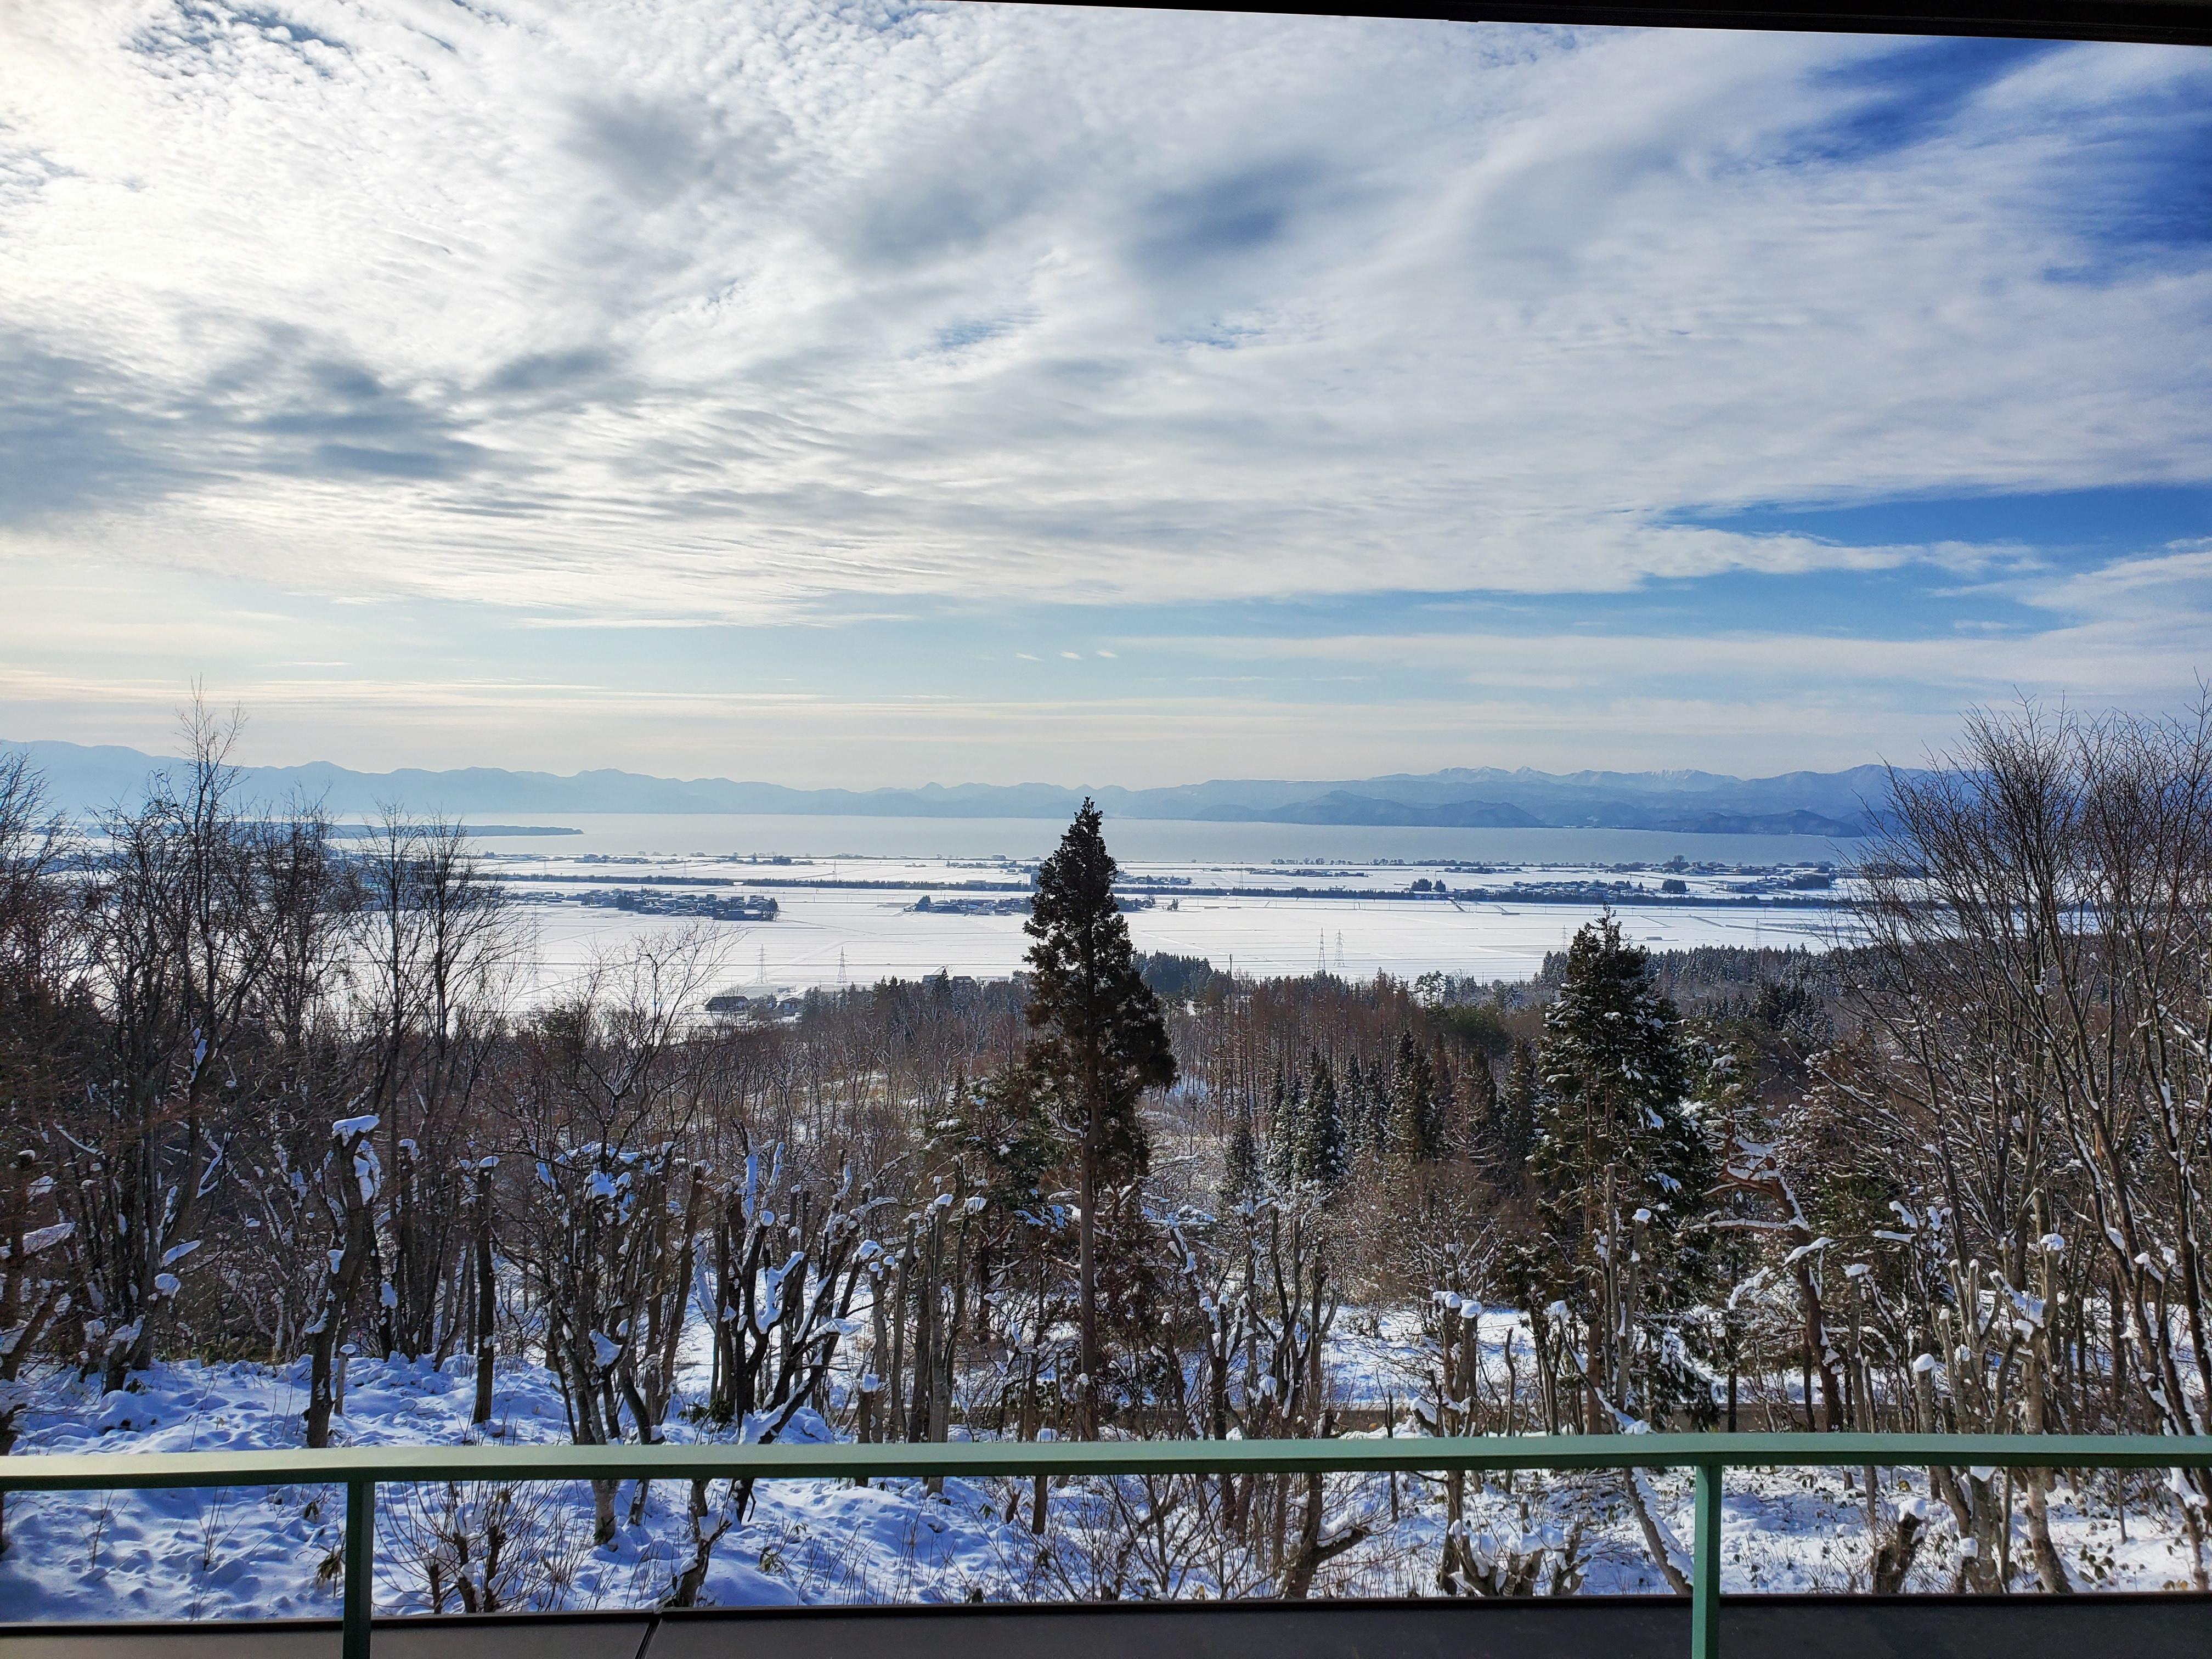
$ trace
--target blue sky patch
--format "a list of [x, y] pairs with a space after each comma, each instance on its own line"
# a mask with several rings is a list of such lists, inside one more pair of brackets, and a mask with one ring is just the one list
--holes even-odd
[[1771, 506], [1671, 514], [1670, 522], [1759, 534], [1800, 534], [1846, 547], [1870, 548], [1961, 543], [2053, 550], [2150, 550], [2176, 541], [2212, 536], [2212, 484], [2124, 485], [2056, 492], [1921, 497], [1836, 506]]

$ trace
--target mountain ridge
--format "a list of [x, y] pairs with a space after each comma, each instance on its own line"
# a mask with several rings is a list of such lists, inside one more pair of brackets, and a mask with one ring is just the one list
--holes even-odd
[[[1462, 768], [1348, 780], [1222, 779], [1138, 790], [1108, 784], [1087, 789], [1046, 783], [926, 785], [909, 788], [810, 789], [720, 778], [672, 779], [602, 767], [568, 775], [483, 767], [364, 773], [323, 761], [296, 765], [240, 768], [247, 791], [265, 801], [300, 797], [354, 817], [389, 805], [459, 817], [488, 814], [668, 813], [1041, 818], [1068, 817], [1087, 793], [1110, 815], [1133, 818], [1365, 826], [1639, 829], [1705, 834], [1791, 834], [1853, 838], [1877, 829], [1889, 774], [1879, 765], [1749, 779], [1692, 769], [1636, 774], [1598, 769], [1555, 775], [1530, 769]], [[124, 746], [0, 739], [0, 751], [23, 753], [46, 776], [57, 805], [82, 813], [136, 799], [149, 774], [178, 762]]]

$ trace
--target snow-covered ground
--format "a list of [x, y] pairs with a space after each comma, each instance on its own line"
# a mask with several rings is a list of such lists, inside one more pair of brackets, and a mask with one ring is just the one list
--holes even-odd
[[[764, 1483], [748, 1521], [720, 1540], [702, 1600], [714, 1605], [1052, 1598], [1091, 1594], [1222, 1594], [1224, 1566], [1198, 1545], [1168, 1564], [1121, 1560], [1096, 1530], [1110, 1497], [1102, 1481], [1057, 1486], [1048, 1533], [1034, 1537], [1025, 1526], [1027, 1481], [949, 1481], [938, 1497], [909, 1480], [860, 1487], [830, 1480]], [[337, 1611], [343, 1501], [336, 1489], [293, 1486], [264, 1491], [19, 1494], [7, 1500], [8, 1549], [0, 1558], [0, 1620], [326, 1615]], [[306, 1389], [301, 1367], [185, 1364], [164, 1366], [106, 1398], [64, 1377], [42, 1378], [18, 1456], [85, 1449], [157, 1451], [296, 1446]], [[524, 1603], [567, 1608], [650, 1605], [664, 1598], [689, 1550], [683, 1482], [653, 1486], [630, 1525], [635, 1487], [620, 1495], [621, 1532], [611, 1547], [590, 1546], [588, 1493], [579, 1485], [535, 1487], [514, 1522], [533, 1565], [515, 1583]], [[1839, 1471], [1734, 1474], [1723, 1515], [1724, 1583], [1731, 1589], [1838, 1591], [1865, 1587], [1869, 1545], [1862, 1495]], [[1583, 1528], [1587, 1593], [1644, 1593], [1662, 1588], [1614, 1474], [1589, 1474], [1476, 1483], [1469, 1528], [1488, 1550]], [[1364, 1522], [1374, 1536], [1323, 1571], [1322, 1594], [1432, 1595], [1444, 1527], [1438, 1486], [1413, 1476], [1333, 1478], [1330, 1526]], [[2106, 1497], [2061, 1489], [2052, 1528], [2069, 1565], [2084, 1588], [2151, 1589], [2186, 1586], [2187, 1553], [2162, 1493], [2139, 1498], [2124, 1536]], [[353, 1445], [465, 1439], [473, 1386], [463, 1359], [445, 1367], [356, 1360], [337, 1438]], [[1406, 1402], [1422, 1386], [1418, 1328], [1402, 1314], [1337, 1334], [1328, 1361], [1334, 1393], [1347, 1403]], [[424, 1538], [437, 1518], [439, 1488], [386, 1489], [380, 1519], [377, 1606], [387, 1613], [428, 1608]], [[514, 1444], [565, 1441], [563, 1410], [548, 1373], [515, 1361], [500, 1368], [495, 1437]], [[1912, 1586], [1948, 1589], [1957, 1564], [1958, 1540], [1938, 1509]], [[1650, 1477], [1666, 1523], [1686, 1538], [1690, 1496], [1686, 1476]], [[1501, 1313], [1486, 1320], [1486, 1352], [1500, 1375], [1506, 1341], [1525, 1352], [1526, 1330]], [[1923, 1484], [1916, 1471], [1882, 1471], [1888, 1501], [1912, 1502]], [[1227, 1581], [1232, 1595], [1265, 1588], [1249, 1571]], [[698, 1430], [679, 1409], [669, 1437], [690, 1439]], [[793, 1431], [821, 1436], [820, 1419], [805, 1417]]]
[[[1261, 975], [1310, 973], [1320, 968], [1361, 980], [1382, 971], [1409, 980], [1432, 970], [1482, 980], [1530, 978], [1547, 952], [1563, 949], [1575, 930], [1600, 914], [1600, 907], [1557, 904], [1460, 906], [1390, 901], [1184, 899], [1176, 911], [1158, 908], [1130, 915], [1131, 935], [1139, 950], [1203, 957], [1221, 969]], [[730, 984], [744, 990], [794, 989], [948, 972], [1000, 978], [1018, 969], [1028, 945], [1020, 915], [951, 915], [914, 910], [918, 891], [785, 890], [775, 893], [782, 914], [771, 923], [709, 923], [724, 942]], [[1834, 941], [1836, 914], [1811, 908], [1775, 913], [1672, 907], [1620, 911], [1627, 934], [1653, 949], [1712, 945], [1825, 947]], [[529, 913], [538, 929], [540, 994], [574, 982], [598, 954], [618, 949], [625, 940], [671, 927], [669, 919], [601, 908], [532, 905]]]
[[[1562, 902], [1555, 895], [1605, 885], [1632, 938], [1655, 949], [1720, 945], [1828, 946], [1839, 939], [1847, 913], [1821, 903], [1844, 891], [1788, 891], [1789, 874], [1544, 864], [1480, 868], [1448, 862], [1360, 862], [1239, 864], [1133, 863], [1124, 867], [1133, 894], [1152, 902], [1128, 918], [1139, 949], [1206, 957], [1218, 968], [1264, 976], [1326, 969], [1361, 980], [1382, 971], [1408, 980], [1433, 970], [1480, 980], [1528, 978], [1604, 906], [1600, 902]], [[755, 895], [775, 900], [775, 921], [707, 921], [723, 951], [727, 986], [757, 994], [937, 973], [999, 978], [1018, 970], [1027, 946], [1019, 909], [1034, 866], [1012, 860], [797, 855], [774, 864], [734, 855], [572, 854], [542, 849], [495, 854], [492, 868], [510, 883], [538, 938], [530, 989], [543, 997], [572, 985], [596, 957], [686, 918], [612, 907], [616, 894], [666, 907]], [[946, 900], [1008, 903], [1007, 914], [962, 914]], [[1445, 887], [1450, 895], [1404, 896], [1416, 882]], [[1687, 890], [1678, 896], [1661, 893], [1668, 879]]]
[[[9, 1549], [0, 1558], [0, 1620], [325, 1616], [337, 1610], [343, 1498], [338, 1488], [293, 1486], [254, 1490], [24, 1494], [8, 1500]], [[765, 1486], [749, 1525], [721, 1540], [706, 1598], [720, 1605], [884, 1598], [963, 1599], [1008, 1541], [976, 1494], [951, 1485], [946, 1501], [926, 1500], [909, 1482], [890, 1491], [826, 1481]], [[139, 1378], [137, 1391], [106, 1397], [52, 1386], [18, 1455], [87, 1449], [163, 1451], [297, 1446], [307, 1387], [301, 1367], [190, 1364], [163, 1367]], [[549, 1563], [532, 1601], [564, 1608], [652, 1605], [666, 1595], [680, 1551], [688, 1558], [683, 1482], [655, 1486], [638, 1525], [624, 1525], [611, 1548], [591, 1548], [589, 1492], [580, 1484], [547, 1486], [526, 1531]], [[445, 1367], [355, 1361], [338, 1439], [354, 1445], [460, 1441], [468, 1437], [474, 1377], [465, 1359]], [[436, 1489], [386, 1488], [380, 1510], [377, 1605], [384, 1613], [428, 1609], [421, 1549], [409, 1545], [434, 1521]], [[549, 1372], [521, 1364], [502, 1367], [494, 1420], [498, 1439], [516, 1444], [566, 1442], [563, 1408]], [[619, 1511], [627, 1521], [633, 1490], [625, 1489]], [[689, 1437], [680, 1421], [669, 1437]]]

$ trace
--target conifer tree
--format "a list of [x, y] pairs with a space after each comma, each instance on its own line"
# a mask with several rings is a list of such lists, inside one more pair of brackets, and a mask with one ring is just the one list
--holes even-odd
[[1483, 1164], [1493, 1164], [1504, 1144], [1501, 1096], [1489, 1060], [1478, 1053], [1462, 1072], [1462, 1085], [1455, 1094], [1461, 1103], [1455, 1149], [1468, 1153]]
[[1535, 1139], [1539, 1086], [1536, 1052], [1525, 1038], [1515, 1037], [1510, 1053], [1507, 1078], [1498, 1114], [1494, 1178], [1507, 1191], [1519, 1191], [1526, 1182], [1528, 1163]]
[[1266, 1163], [1267, 1177], [1279, 1187], [1287, 1187], [1295, 1182], [1304, 1106], [1303, 1091], [1297, 1078], [1287, 1071], [1279, 1058], [1273, 1071], [1269, 1131]]
[[1112, 887], [1118, 868], [1104, 848], [1100, 811], [1086, 799], [1055, 852], [1042, 865], [1026, 932], [1029, 935], [1030, 1061], [1063, 1113], [1066, 1129], [1077, 1142], [1079, 1169], [1079, 1306], [1085, 1433], [1096, 1438], [1102, 1357], [1098, 1330], [1098, 1212], [1103, 1191], [1137, 1182], [1148, 1170], [1149, 1147], [1137, 1106], [1146, 1089], [1171, 1086], [1177, 1073], [1161, 1005], [1138, 970], [1126, 921], [1116, 907]]
[[1255, 1132], [1251, 1102], [1248, 1097], [1240, 1102], [1237, 1118], [1225, 1151], [1224, 1179], [1220, 1194], [1222, 1209], [1231, 1210], [1252, 1199], [1259, 1192], [1261, 1174], [1260, 1152]]
[[1715, 1152], [1686, 1102], [1692, 1078], [1676, 1011], [1656, 987], [1645, 951], [1623, 939], [1618, 920], [1608, 915], [1581, 929], [1570, 947], [1562, 988], [1547, 1012], [1540, 1054], [1536, 1130], [1530, 1160], [1555, 1293], [1576, 1310], [1589, 1338], [1584, 1375], [1621, 1413], [1648, 1415], [1662, 1389], [1644, 1322], [1694, 1301], [1705, 1285], [1711, 1238], [1698, 1227], [1717, 1176]]
[[1387, 1157], [1391, 1110], [1390, 1076], [1379, 1058], [1370, 1060], [1364, 1069], [1364, 1101], [1365, 1118], [1364, 1134], [1368, 1151], [1379, 1158]]
[[979, 1288], [988, 1285], [993, 1263], [1002, 1260], [1018, 1231], [1045, 1208], [1048, 1181], [1063, 1152], [1045, 1103], [1039, 1079], [1030, 1066], [1011, 1063], [975, 1085], [957, 1079], [947, 1112], [933, 1123], [922, 1141], [927, 1162], [942, 1174], [956, 1170], [983, 1202], [975, 1255]]
[[1384, 1152], [1389, 1161], [1402, 1168], [1432, 1162], [1440, 1156], [1440, 1133], [1432, 1066], [1409, 1030], [1401, 1033], [1390, 1082]]
[[1341, 1185], [1348, 1172], [1348, 1153], [1342, 1111], [1333, 1070], [1317, 1048], [1310, 1052], [1303, 1100], [1295, 1117], [1296, 1132], [1291, 1142], [1291, 1180], [1297, 1184], [1316, 1184], [1331, 1189]]
[[1449, 1157], [1454, 1150], [1455, 1124], [1454, 1121], [1461, 1085], [1450, 1052], [1441, 1041], [1432, 1041], [1424, 1052], [1430, 1075], [1431, 1093], [1431, 1133], [1434, 1158], [1440, 1159]]
[[1374, 1151], [1374, 1111], [1367, 1097], [1367, 1068], [1360, 1066], [1360, 1057], [1355, 1054], [1345, 1064], [1345, 1075], [1336, 1085], [1336, 1117], [1345, 1127], [1345, 1164]]

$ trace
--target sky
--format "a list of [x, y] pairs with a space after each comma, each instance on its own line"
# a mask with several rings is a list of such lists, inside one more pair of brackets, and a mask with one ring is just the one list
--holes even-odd
[[2212, 649], [2212, 53], [2182, 48], [1460, 25], [983, 4], [367, 0], [78, 0], [0, 13], [0, 737], [166, 746], [188, 686], [246, 710], [246, 761], [632, 770], [854, 787], [959, 781], [1168, 784], [1216, 776], [1349, 777], [1480, 764], [1768, 772], [1915, 759], [1950, 744], [1961, 708], [2023, 695], [2156, 712], [2191, 701]]

